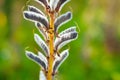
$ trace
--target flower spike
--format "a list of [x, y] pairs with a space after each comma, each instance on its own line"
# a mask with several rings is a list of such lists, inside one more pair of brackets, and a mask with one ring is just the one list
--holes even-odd
[[33, 52], [27, 51], [26, 50], [26, 55], [27, 57], [41, 66], [42, 70], [40, 70], [39, 80], [53, 80], [55, 79], [55, 75], [57, 72], [60, 66], [67, 58], [69, 54], [69, 50], [68, 49], [63, 51], [59, 54], [60, 49], [67, 44], [72, 41], [78, 38], [78, 34], [76, 30], [76, 26], [71, 27], [64, 30], [58, 33], [59, 28], [64, 24], [72, 19], [72, 13], [70, 11], [63, 14], [59, 16], [58, 14], [59, 14], [62, 8], [66, 3], [70, 1], [71, 0], [34, 0], [36, 1], [42, 5], [44, 7], [45, 11], [46, 14], [45, 14], [40, 10], [37, 8], [33, 6], [28, 6], [28, 10], [23, 12], [23, 15], [25, 19], [30, 21], [34, 22], [34, 23], [36, 27], [39, 31], [41, 35], [42, 35], [44, 39], [40, 38], [42, 37], [37, 34], [34, 34], [34, 39], [35, 41], [42, 50], [44, 54], [41, 53], [41, 51], [38, 51], [38, 55], [34, 54]]

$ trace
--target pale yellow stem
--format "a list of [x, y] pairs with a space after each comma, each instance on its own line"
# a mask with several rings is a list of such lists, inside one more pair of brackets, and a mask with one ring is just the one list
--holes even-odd
[[50, 28], [48, 32], [49, 36], [50, 41], [49, 39], [49, 45], [50, 55], [48, 59], [48, 72], [46, 76], [47, 76], [47, 80], [52, 80], [52, 74], [53, 70], [52, 66], [53, 68], [54, 56], [54, 31], [53, 33], [54, 29], [54, 14], [51, 13], [50, 16]]

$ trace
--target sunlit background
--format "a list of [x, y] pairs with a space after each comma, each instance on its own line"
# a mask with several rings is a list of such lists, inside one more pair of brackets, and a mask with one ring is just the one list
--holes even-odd
[[[70, 54], [67, 60], [62, 64], [60, 68], [57, 76], [57, 80], [120, 80], [120, 0], [72, 0], [66, 5], [65, 5], [60, 14], [64, 13], [68, 11], [72, 11], [73, 13], [73, 20], [68, 23], [64, 25], [60, 28], [60, 31], [67, 28], [68, 27], [76, 25], [77, 27], [77, 31], [79, 32], [79, 36], [77, 40], [72, 42], [63, 48], [64, 49], [69, 48], [70, 50]], [[33, 0], [0, 0], [0, 80], [39, 80], [39, 75], [40, 67], [35, 63], [29, 60], [25, 55], [25, 49], [30, 50], [34, 52], [36, 52], [36, 50], [41, 50], [34, 41], [33, 34], [38, 32], [33, 23], [29, 21], [24, 20], [22, 14], [23, 10], [27, 10], [27, 5], [33, 5], [43, 10], [43, 7], [37, 3]]]

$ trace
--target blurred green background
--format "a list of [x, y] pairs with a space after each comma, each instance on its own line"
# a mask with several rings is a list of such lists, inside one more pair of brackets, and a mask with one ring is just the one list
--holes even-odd
[[[62, 64], [60, 68], [57, 76], [58, 80], [120, 80], [120, 0], [71, 0], [62, 10], [61, 14], [66, 12], [67, 11], [72, 11], [73, 13], [73, 17], [72, 21], [69, 22], [61, 27], [59, 31], [71, 26], [77, 25], [77, 29], [79, 33], [79, 36], [77, 40], [72, 42], [63, 48], [63, 49], [70, 48], [70, 54], [67, 60]], [[22, 14], [23, 10], [27, 10], [27, 5], [33, 5], [43, 10], [43, 8], [37, 3], [33, 0], [0, 0], [0, 80], [37, 80], [39, 79], [39, 75], [40, 67], [35, 63], [29, 60], [25, 55], [25, 49], [32, 50], [30, 51], [36, 52], [36, 49], [40, 50], [33, 38], [33, 32], [38, 33], [38, 32], [33, 23], [29, 21], [24, 20]]]

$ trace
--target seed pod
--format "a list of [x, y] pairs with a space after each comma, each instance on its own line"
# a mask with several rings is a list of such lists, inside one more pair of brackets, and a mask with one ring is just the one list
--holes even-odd
[[44, 40], [47, 40], [48, 36], [47, 32], [45, 31], [45, 27], [41, 26], [43, 25], [37, 22], [35, 22], [35, 24], [37, 28], [40, 32], [44, 38]]
[[67, 33], [61, 36], [59, 37], [61, 38], [56, 38], [54, 44], [55, 49], [56, 51], [63, 47], [64, 46], [68, 43], [76, 39], [77, 37], [77, 32], [73, 32], [71, 33]]
[[55, 11], [58, 12], [59, 12], [66, 3], [70, 1], [71, 0], [59, 0], [59, 3], [58, 1], [56, 8], [55, 6]]
[[46, 65], [46, 67], [48, 67], [48, 63], [46, 57], [40, 52], [38, 52], [38, 57], [42, 60], [43, 60]]
[[71, 27], [67, 29], [66, 29], [60, 33], [59, 34], [58, 36], [61, 36], [67, 33], [77, 32], [76, 31], [76, 27], [74, 26], [75, 27]]
[[30, 6], [29, 4], [28, 9], [28, 10], [33, 12], [38, 13], [44, 16], [46, 15], [39, 9], [33, 6]]
[[55, 31], [54, 32], [56, 33], [60, 26], [64, 24], [70, 20], [71, 20], [72, 16], [72, 13], [70, 12], [68, 12], [64, 14], [59, 17], [55, 20], [54, 27]]
[[29, 51], [26, 51], [26, 56], [30, 59], [38, 64], [45, 70], [47, 70], [47, 65], [43, 59], [33, 53]]
[[34, 34], [34, 38], [36, 43], [41, 47], [47, 57], [49, 57], [49, 48], [48, 47], [38, 34]]
[[65, 50], [60, 54], [60, 57], [56, 56], [53, 67], [53, 74], [55, 74], [58, 70], [58, 69], [60, 66], [65, 60], [68, 56], [69, 54], [68, 50], [69, 49]]
[[29, 20], [33, 22], [40, 22], [42, 24], [48, 29], [49, 28], [48, 24], [49, 26], [47, 18], [44, 16], [38, 13], [29, 11], [24, 11], [23, 14], [25, 19]]

